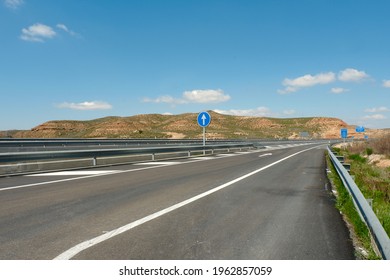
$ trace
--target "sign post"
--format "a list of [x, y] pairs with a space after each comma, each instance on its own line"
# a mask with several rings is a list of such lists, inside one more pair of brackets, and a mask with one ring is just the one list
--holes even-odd
[[203, 146], [207, 145], [206, 144], [206, 130], [205, 132], [206, 127], [210, 124], [211, 120], [211, 117], [209, 113], [207, 112], [201, 112], [200, 114], [199, 112], [197, 119], [198, 125], [202, 127], [203, 129]]
[[356, 132], [359, 133], [364, 133], [365, 132], [365, 128], [362, 126], [357, 126], [355, 129]]

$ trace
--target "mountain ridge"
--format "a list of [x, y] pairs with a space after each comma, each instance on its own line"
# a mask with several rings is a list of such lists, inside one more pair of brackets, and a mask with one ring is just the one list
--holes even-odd
[[[187, 138], [202, 138], [202, 128], [197, 125], [197, 113], [185, 113], [177, 115], [143, 114], [126, 117], [109, 116], [86, 121], [66, 120], [56, 120], [43, 123], [29, 130], [8, 132], [8, 136], [14, 138], [170, 138], [174, 139]], [[340, 138], [340, 128], [348, 128], [350, 136], [363, 136], [355, 132], [355, 126], [349, 125], [339, 118], [325, 117], [279, 118], [225, 115], [209, 110], [212, 120], [206, 130], [208, 139], [259, 138], [298, 139], [303, 137], [308, 138]], [[366, 130], [366, 135], [375, 136], [380, 130]], [[0, 133], [0, 138], [5, 136]]]

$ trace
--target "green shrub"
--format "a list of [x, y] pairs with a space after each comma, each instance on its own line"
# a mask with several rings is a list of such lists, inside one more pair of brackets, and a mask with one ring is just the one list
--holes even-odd
[[341, 149], [336, 147], [332, 147], [332, 148], [336, 153], [340, 153]]
[[362, 163], [366, 163], [367, 159], [363, 157], [359, 154], [352, 154], [348, 156], [349, 159], [354, 161], [357, 162]]

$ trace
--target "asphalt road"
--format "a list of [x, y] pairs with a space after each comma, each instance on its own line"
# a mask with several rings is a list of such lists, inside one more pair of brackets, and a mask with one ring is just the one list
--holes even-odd
[[348, 231], [339, 213], [335, 208], [333, 198], [327, 187], [325, 171], [324, 146], [306, 145], [290, 148], [224, 155], [194, 159], [184, 159], [166, 162], [127, 165], [65, 173], [52, 173], [30, 176], [0, 178], [0, 259], [51, 259], [55, 258], [96, 259], [354, 259], [353, 249]]

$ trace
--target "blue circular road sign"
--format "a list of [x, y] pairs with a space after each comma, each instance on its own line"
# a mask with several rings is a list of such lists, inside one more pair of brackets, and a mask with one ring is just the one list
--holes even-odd
[[199, 113], [199, 114], [197, 118], [198, 125], [202, 127], [206, 127], [210, 124], [211, 120], [211, 117], [209, 113], [207, 112], [203, 112]]

